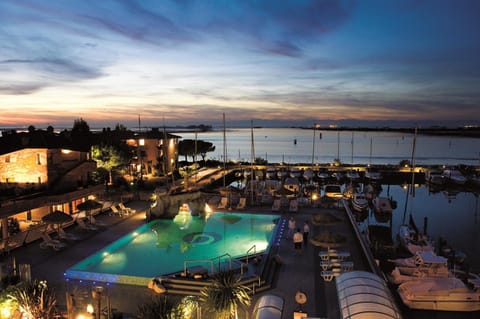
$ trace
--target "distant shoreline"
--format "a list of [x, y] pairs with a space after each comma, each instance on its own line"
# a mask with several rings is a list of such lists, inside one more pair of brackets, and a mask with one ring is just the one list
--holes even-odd
[[[445, 128], [443, 127], [434, 127], [430, 128], [417, 128], [417, 134], [440, 136], [452, 136], [461, 137], [480, 138], [480, 127]], [[346, 131], [369, 132], [396, 132], [413, 134], [415, 132], [415, 128], [395, 128], [383, 127], [379, 128], [359, 127], [323, 127], [315, 129], [319, 131]], [[166, 129], [174, 133], [191, 133], [196, 131], [190, 127], [181, 127], [177, 126], [175, 127], [167, 127]], [[303, 127], [283, 127], [289, 129], [296, 129], [313, 130], [313, 127]], [[203, 132], [218, 131], [222, 129], [217, 127], [207, 130], [203, 130]], [[237, 127], [233, 128], [227, 128], [227, 130], [234, 129], [250, 129], [247, 127]], [[269, 127], [260, 127], [258, 126], [253, 129], [266, 128], [271, 128]], [[278, 129], [282, 127], [274, 127]]]
[[[417, 128], [417, 134], [439, 136], [451, 136], [473, 138], [480, 138], [480, 127], [474, 126], [470, 127], [461, 127], [455, 128], [439, 127]], [[413, 134], [415, 132], [415, 128], [370, 127], [348, 127], [325, 127], [315, 128], [319, 131], [345, 131], [368, 132], [396, 132]], [[165, 129], [172, 134], [178, 133], [210, 132], [222, 130], [223, 128], [204, 125], [193, 126], [192, 124], [187, 126], [166, 126]], [[313, 127], [298, 126], [282, 127], [267, 127], [257, 126], [253, 129], [270, 128], [277, 128], [296, 129], [313, 130]], [[26, 131], [25, 128], [4, 127], [0, 127], [0, 132], [13, 130], [20, 131]], [[251, 127], [227, 127], [227, 130], [236, 129], [248, 129]], [[91, 128], [91, 132], [101, 131], [103, 128]], [[142, 130], [149, 130], [153, 127], [142, 127]], [[129, 130], [138, 131], [138, 128], [129, 128]], [[65, 128], [60, 129], [64, 130]]]

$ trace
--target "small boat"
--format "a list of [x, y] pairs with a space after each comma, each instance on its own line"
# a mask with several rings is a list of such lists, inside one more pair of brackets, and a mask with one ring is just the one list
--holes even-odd
[[407, 281], [416, 280], [421, 278], [434, 277], [454, 277], [454, 272], [449, 271], [448, 264], [448, 259], [444, 257], [435, 255], [433, 252], [423, 252], [416, 254], [414, 257], [393, 260], [392, 262], [396, 265], [391, 273], [390, 280], [393, 283], [397, 285]]
[[472, 279], [468, 280], [468, 285], [459, 279], [454, 277], [450, 278], [438, 277], [433, 278], [427, 278], [405, 282], [400, 285], [397, 290], [400, 297], [405, 305], [412, 309], [430, 310], [439, 311], [452, 311], [465, 312], [480, 311], [480, 279]]
[[368, 200], [365, 194], [357, 192], [355, 193], [354, 193], [352, 198], [351, 201], [353, 209], [359, 212], [362, 212], [368, 209]]
[[371, 169], [367, 169], [364, 175], [365, 179], [367, 179], [372, 183], [377, 183], [381, 181], [382, 179], [382, 174], [379, 172], [375, 170]]
[[330, 175], [328, 171], [328, 170], [323, 169], [325, 170], [320, 170], [317, 174], [317, 176], [320, 182], [324, 183], [324, 184], [330, 179]]
[[302, 175], [301, 170], [297, 167], [292, 167], [289, 172], [289, 176], [292, 178], [300, 178]]
[[399, 226], [399, 235], [400, 243], [406, 250], [412, 254], [416, 254], [417, 252], [426, 251], [434, 251], [434, 244], [432, 240], [430, 240], [428, 236], [420, 233], [414, 228], [410, 225], [404, 224]]
[[267, 168], [266, 171], [266, 179], [271, 180], [276, 178], [277, 176], [277, 171], [273, 168]]
[[443, 178], [449, 183], [457, 185], [464, 185], [467, 181], [467, 179], [459, 170], [455, 169], [447, 169], [442, 172], [442, 174]]
[[427, 175], [426, 182], [431, 185], [437, 186], [441, 186], [444, 185], [446, 180], [440, 171], [429, 171]]
[[315, 174], [313, 170], [310, 168], [306, 169], [303, 173], [303, 177], [306, 181], [310, 181], [314, 178]]
[[324, 192], [324, 196], [327, 198], [334, 199], [338, 200], [343, 198], [343, 193], [341, 189], [341, 186], [337, 184], [327, 184], [329, 185], [325, 185]]
[[355, 182], [360, 180], [360, 175], [357, 171], [353, 170], [348, 170], [345, 175], [348, 180]]
[[388, 261], [392, 263], [398, 267], [409, 267], [413, 268], [422, 266], [423, 267], [429, 267], [433, 265], [443, 264], [447, 264], [448, 259], [442, 256], [438, 256], [432, 251], [419, 251], [412, 256], [405, 258], [389, 259]]

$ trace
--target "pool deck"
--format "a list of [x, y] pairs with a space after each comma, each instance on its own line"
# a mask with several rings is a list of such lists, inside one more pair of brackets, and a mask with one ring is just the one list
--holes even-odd
[[[145, 223], [145, 213], [149, 203], [141, 201], [132, 201], [127, 206], [137, 210], [136, 214], [127, 217], [109, 216], [106, 212], [96, 216], [96, 220], [105, 226], [95, 231], [88, 231], [80, 229], [76, 226], [69, 227], [66, 231], [76, 234], [81, 239], [69, 242], [67, 247], [59, 251], [51, 249], [40, 249], [38, 241], [11, 251], [9, 257], [15, 257], [17, 264], [30, 264], [32, 277], [46, 281], [57, 292], [57, 303], [60, 309], [66, 309], [66, 292], [68, 283], [65, 282], [64, 271], [83, 259]], [[335, 281], [325, 282], [320, 275], [321, 271], [319, 254], [320, 248], [309, 244], [303, 248], [301, 255], [295, 255], [292, 240], [283, 236], [278, 247], [275, 248], [281, 264], [276, 274], [272, 288], [265, 292], [255, 295], [252, 301], [251, 310], [257, 298], [264, 294], [274, 294], [283, 298], [285, 302], [282, 318], [293, 318], [294, 311], [301, 311], [307, 313], [310, 318], [339, 318], [339, 312], [336, 292]], [[293, 215], [298, 225], [302, 229], [304, 220], [311, 220], [312, 214], [329, 213], [339, 218], [343, 221], [333, 225], [311, 226], [310, 238], [324, 230], [330, 230], [336, 233], [340, 233], [347, 238], [347, 243], [341, 248], [349, 251], [351, 255], [350, 260], [354, 262], [354, 270], [369, 270], [369, 268], [343, 207], [320, 208], [306, 207], [299, 207], [298, 212], [294, 213], [283, 213], [282, 218], [288, 218]], [[130, 295], [124, 294], [111, 299], [113, 307], [124, 313], [123, 318], [130, 318], [127, 313], [135, 313], [136, 309], [126, 309]], [[248, 207], [242, 212], [271, 213], [271, 207]], [[302, 305], [295, 303], [295, 297], [297, 291], [303, 292], [307, 297], [306, 303]], [[140, 294], [151, 295], [151, 290], [141, 288]]]

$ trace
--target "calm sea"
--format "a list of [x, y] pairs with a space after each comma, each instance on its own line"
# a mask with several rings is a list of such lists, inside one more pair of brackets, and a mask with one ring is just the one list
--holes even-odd
[[[244, 129], [230, 129], [225, 132], [225, 136], [227, 160], [238, 160], [250, 162], [252, 155], [252, 145], [255, 158], [261, 157], [271, 163], [312, 163], [312, 154], [314, 163], [331, 163], [337, 157], [343, 164], [398, 164], [402, 160], [411, 160], [414, 138], [413, 134], [389, 132], [315, 131], [315, 138], [312, 130], [284, 128], [257, 128], [253, 130], [254, 137], [252, 142], [250, 128]], [[418, 227], [422, 228], [426, 217], [428, 221], [426, 230], [435, 239], [443, 238], [455, 249], [467, 254], [467, 261], [473, 271], [480, 272], [480, 223], [479, 192], [470, 192], [462, 189], [431, 192], [425, 184], [416, 188], [414, 200], [408, 200], [408, 205], [405, 209], [406, 191], [401, 185], [383, 185], [381, 196], [391, 197], [399, 203], [392, 216], [391, 228], [392, 238], [396, 239], [399, 225], [412, 214]], [[480, 165], [480, 140], [475, 138], [430, 136], [426, 135], [417, 135], [415, 161], [417, 165]], [[207, 158], [223, 160], [224, 148], [224, 131], [197, 133], [197, 139], [212, 142], [216, 148], [214, 152], [207, 154]], [[195, 133], [178, 133], [183, 139], [195, 139]], [[373, 216], [369, 216], [364, 222], [363, 226], [376, 222]]]
[[[281, 128], [257, 128], [253, 130], [253, 144], [251, 136], [251, 128], [242, 129], [227, 129], [225, 133], [226, 151], [224, 153], [224, 131], [201, 132], [197, 134], [197, 139], [212, 142], [215, 146], [215, 151], [207, 154], [207, 158], [221, 160], [226, 152], [227, 160], [250, 162], [252, 157], [265, 159], [270, 163], [312, 163], [312, 156], [314, 163], [332, 163], [335, 158], [339, 158], [343, 164], [398, 164], [402, 160], [411, 160], [414, 136], [407, 133], [383, 132], [329, 131], [316, 131], [305, 129]], [[445, 137], [422, 135], [417, 135], [415, 160], [418, 165], [456, 165], [460, 164], [471, 165], [480, 165], [480, 140], [476, 138], [454, 137]], [[195, 139], [195, 133], [177, 133], [184, 139]]]

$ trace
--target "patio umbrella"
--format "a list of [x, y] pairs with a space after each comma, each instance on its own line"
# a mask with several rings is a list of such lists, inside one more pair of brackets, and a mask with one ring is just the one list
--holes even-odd
[[46, 215], [42, 217], [42, 221], [48, 225], [49, 224], [58, 226], [57, 227], [57, 232], [59, 228], [60, 228], [62, 224], [69, 222], [73, 220], [72, 216], [69, 215], [61, 211], [57, 210], [53, 212]]
[[91, 221], [90, 216], [92, 210], [98, 209], [102, 207], [103, 205], [100, 203], [94, 200], [88, 200], [84, 202], [78, 205], [77, 204], [77, 209], [86, 211], [86, 214], [89, 220], [90, 221]]

